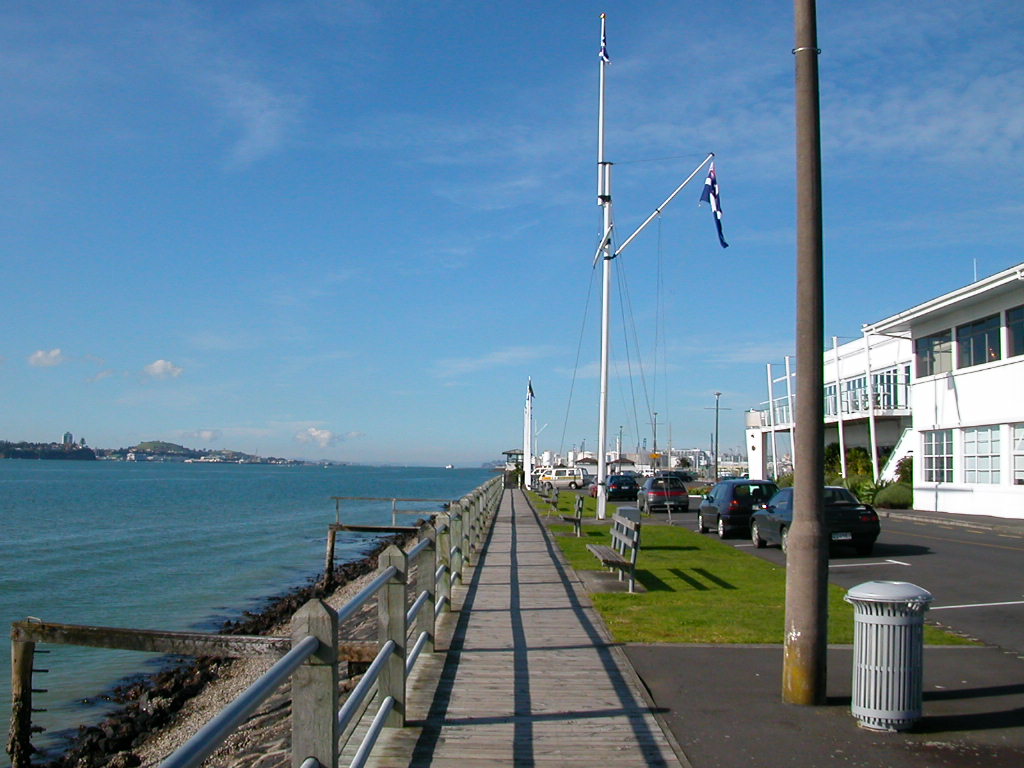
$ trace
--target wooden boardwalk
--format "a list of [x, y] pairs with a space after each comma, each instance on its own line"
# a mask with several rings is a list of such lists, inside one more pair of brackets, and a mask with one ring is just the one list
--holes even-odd
[[436, 654], [421, 658], [413, 674], [405, 729], [385, 729], [369, 766], [588, 766], [650, 766], [679, 767], [681, 763], [648, 707], [639, 682], [620, 649], [610, 644], [602, 623], [559, 554], [547, 538], [523, 492], [506, 490], [486, 550], [467, 574], [467, 588], [456, 589], [452, 613], [442, 623]]

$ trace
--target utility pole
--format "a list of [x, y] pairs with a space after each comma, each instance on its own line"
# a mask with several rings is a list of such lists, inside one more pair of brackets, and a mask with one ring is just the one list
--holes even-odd
[[658, 455], [657, 440], [657, 412], [653, 412], [653, 444], [651, 454], [651, 458], [653, 466], [653, 469], [657, 470], [658, 464], [658, 460], [657, 453]]
[[713, 470], [712, 483], [717, 482], [719, 477], [719, 410], [733, 410], [730, 408], [720, 408], [720, 400], [721, 392], [715, 391], [713, 393], [716, 399], [715, 408], [715, 428], [712, 436]]
[[787, 543], [786, 613], [782, 693], [784, 702], [799, 705], [824, 705], [826, 698], [827, 604], [827, 546], [823, 516], [824, 434], [823, 357], [823, 251], [818, 62], [815, 0], [794, 0], [795, 30], [797, 197], [797, 358], [800, 362], [797, 386], [794, 457], [795, 469], [793, 523]]

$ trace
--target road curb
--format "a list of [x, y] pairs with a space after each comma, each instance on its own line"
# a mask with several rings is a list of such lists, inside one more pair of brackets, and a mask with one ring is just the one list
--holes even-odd
[[1015, 521], [1016, 525], [991, 521], [987, 518], [974, 520], [955, 517], [951, 515], [919, 513], [912, 510], [899, 510], [877, 509], [879, 516], [884, 518], [924, 524], [933, 524], [944, 525], [1014, 536], [1024, 537], [1024, 521]]

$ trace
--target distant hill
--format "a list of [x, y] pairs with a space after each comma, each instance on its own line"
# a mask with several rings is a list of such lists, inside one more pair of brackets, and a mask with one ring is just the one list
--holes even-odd
[[181, 445], [162, 441], [144, 441], [128, 450], [151, 454], [170, 455], [181, 456], [187, 458], [199, 457], [203, 454], [199, 451], [187, 448]]

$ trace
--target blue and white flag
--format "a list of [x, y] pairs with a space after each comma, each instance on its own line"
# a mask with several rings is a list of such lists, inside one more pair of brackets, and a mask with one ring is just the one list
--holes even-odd
[[610, 58], [608, 53], [606, 35], [605, 31], [602, 28], [602, 36], [600, 49], [599, 56], [602, 61], [606, 63], [610, 63]]
[[699, 202], [706, 202], [710, 204], [717, 229], [718, 237], [722, 248], [727, 248], [728, 244], [724, 239], [721, 222], [722, 212], [719, 189], [714, 162], [712, 162], [709, 171]]

